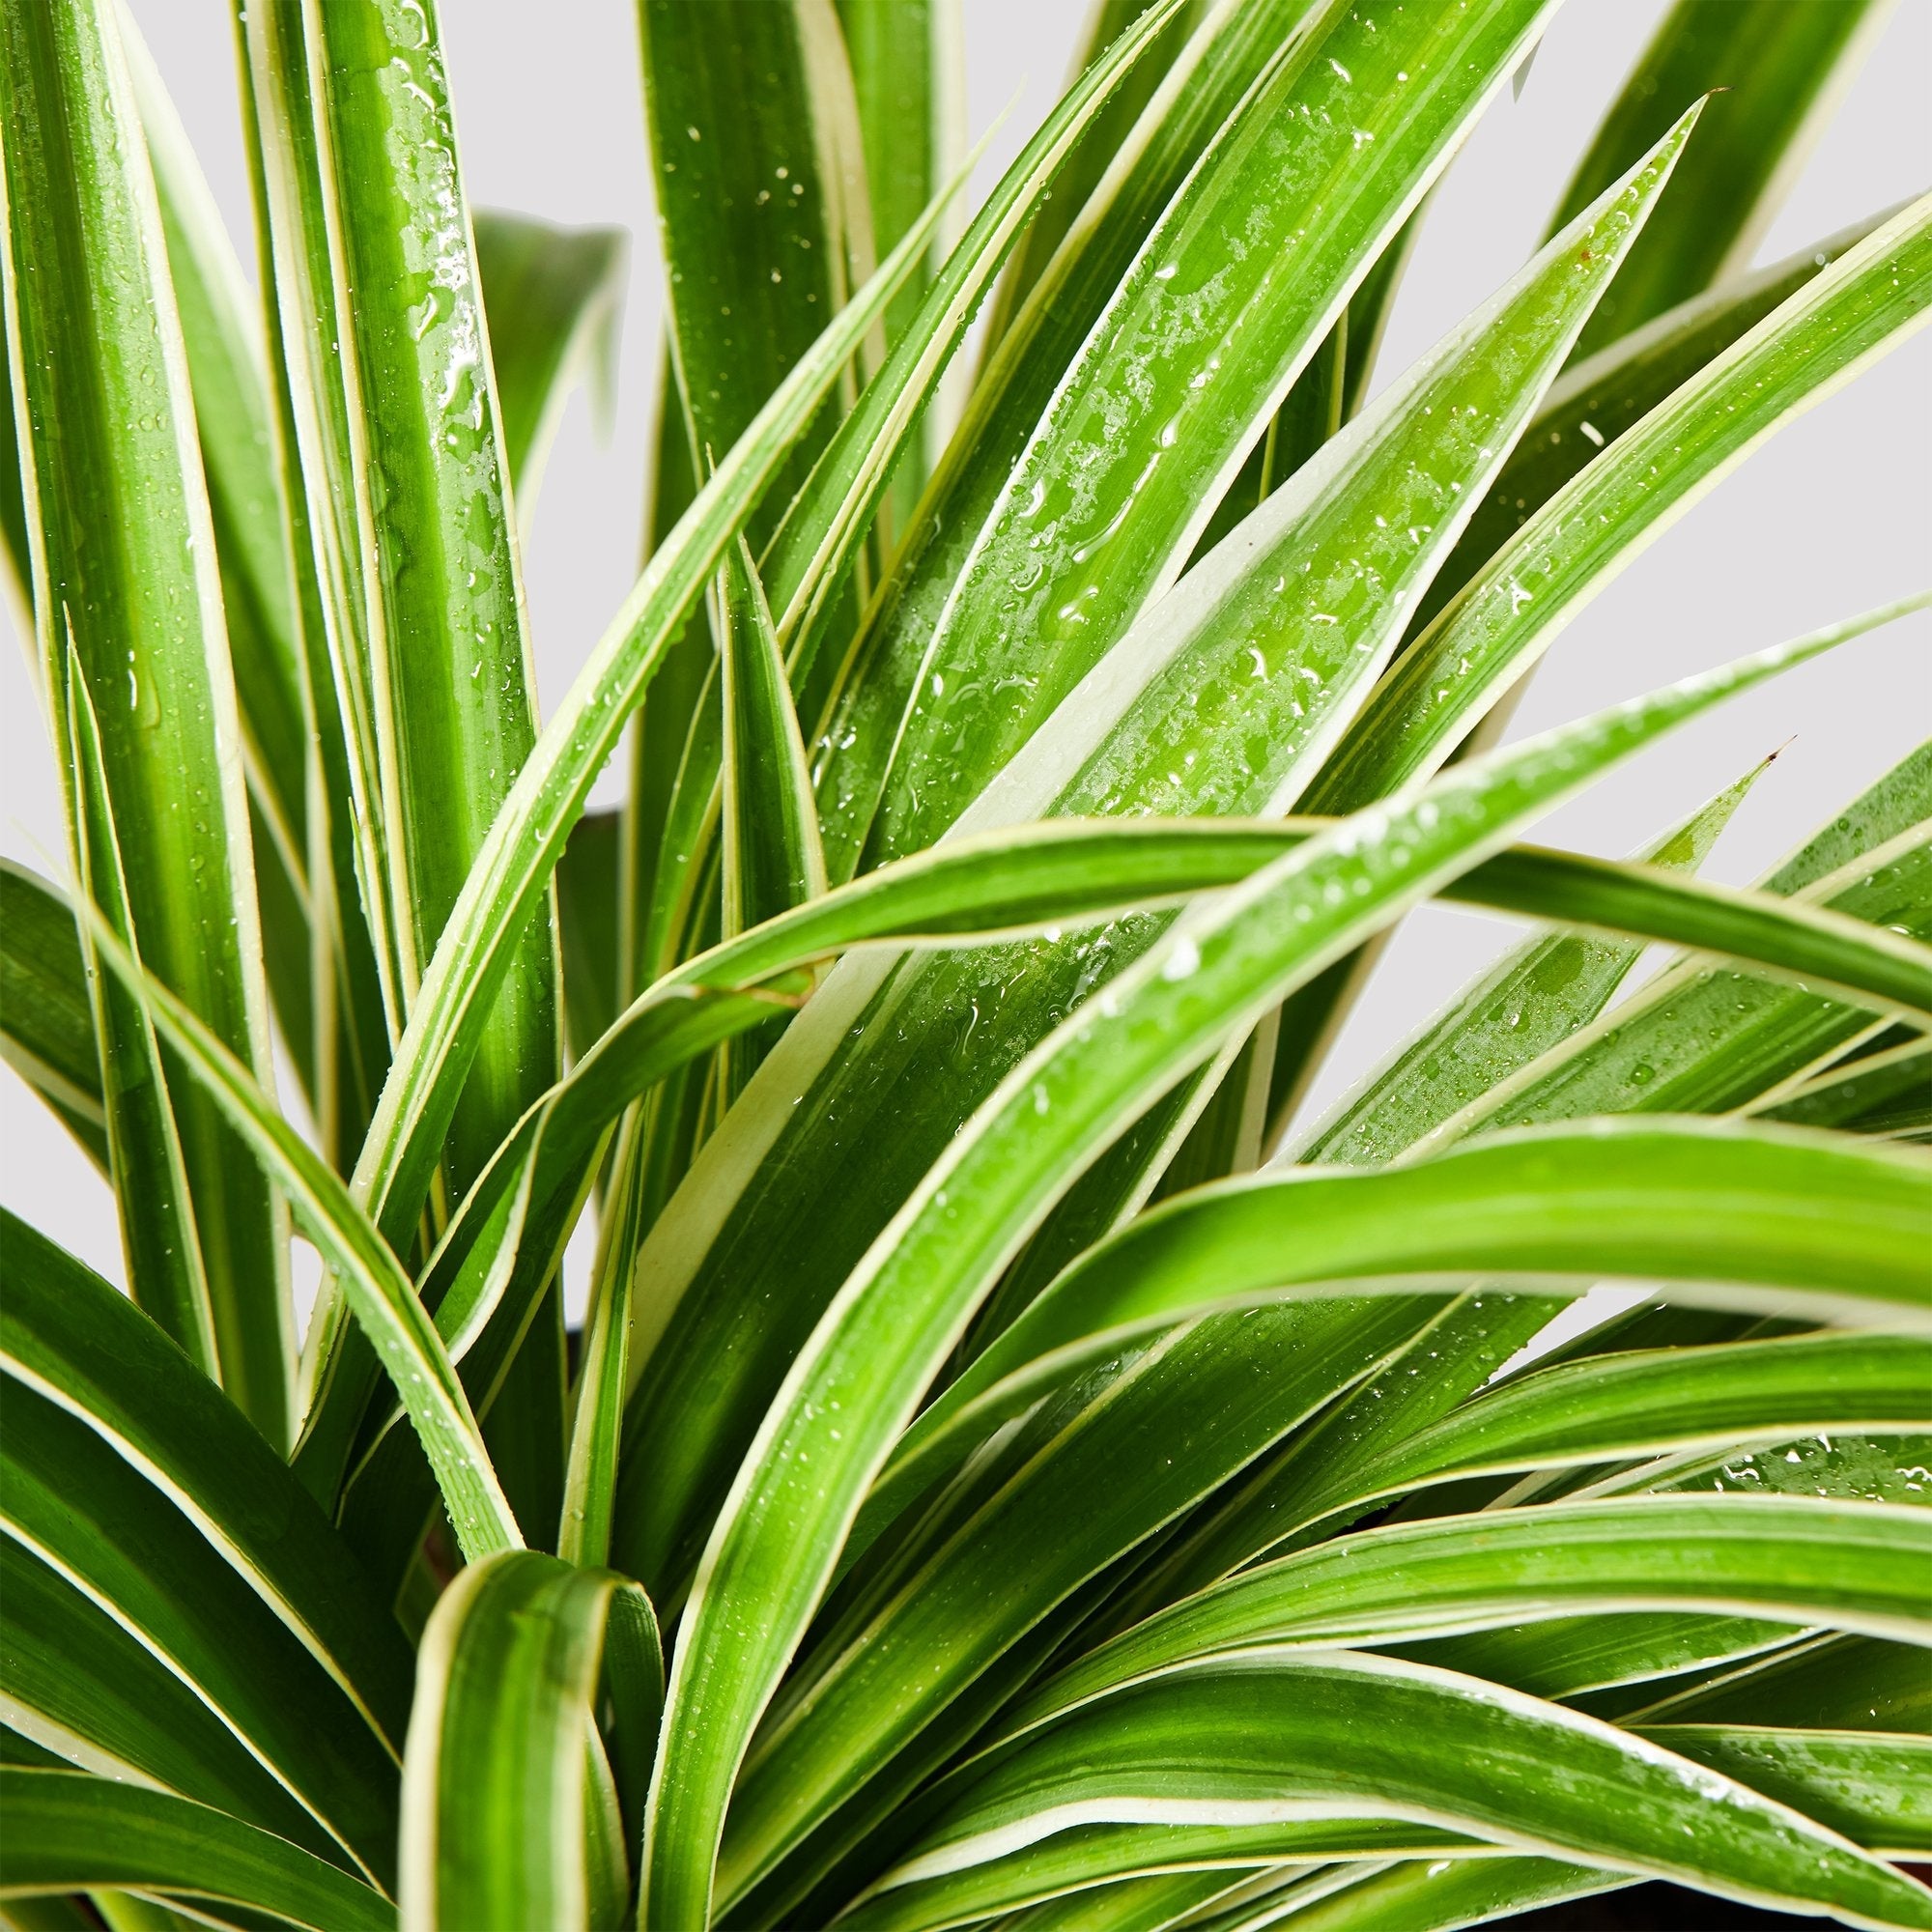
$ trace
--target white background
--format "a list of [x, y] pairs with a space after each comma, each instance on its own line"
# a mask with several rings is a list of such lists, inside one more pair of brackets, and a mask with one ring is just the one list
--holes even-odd
[[[442, 0], [443, 37], [470, 199], [573, 224], [621, 224], [634, 236], [615, 418], [600, 438], [582, 393], [572, 401], [550, 463], [525, 560], [541, 691], [554, 704], [633, 580], [662, 303], [630, 0]], [[1932, 338], [1923, 334], [1780, 436], [1665, 535], [1566, 631], [1532, 685], [1512, 730], [1520, 736], [1932, 582]], [[1746, 883], [1932, 727], [1932, 615], [1923, 613], [1730, 704], [1627, 767], [1546, 823], [1539, 837], [1610, 854], [1634, 847], [1788, 740], [1706, 869], [1715, 878]], [[1397, 303], [1379, 367], [1385, 381], [1508, 277], [1534, 247], [1582, 145], [1663, 11], [1662, 0], [1570, 0], [1551, 25], [1520, 99], [1501, 97], [1448, 173]], [[1768, 262], [1925, 188], [1932, 176], [1932, 0], [1903, 0], [1759, 252]], [[971, 136], [1008, 109], [980, 180], [988, 186], [1057, 96], [1083, 20], [1084, 0], [964, 0]], [[1315, 1096], [1318, 1106], [1367, 1068], [1515, 933], [1479, 915], [1430, 908], [1407, 923], [1347, 1030]], [[233, 235], [251, 236], [236, 108], [227, 0], [129, 0], [199, 150]], [[113, 1204], [93, 1171], [15, 1076], [0, 1071], [5, 1201], [112, 1278], [121, 1274]], [[65, 869], [58, 796], [18, 639], [0, 650], [0, 849], [56, 876]]]

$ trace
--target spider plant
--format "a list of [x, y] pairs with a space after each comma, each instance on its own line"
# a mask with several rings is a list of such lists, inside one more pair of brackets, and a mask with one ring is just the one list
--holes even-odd
[[[610, 328], [622, 239], [469, 210], [432, 0], [253, 0], [234, 16], [262, 298], [250, 294], [178, 118], [117, 0], [0, 0], [10, 561], [65, 791], [68, 876], [1, 872], [6, 1054], [112, 1185], [126, 1294], [11, 1213], [4, 1222], [0, 1916], [22, 1926], [1142, 1928], [1428, 1932], [1645, 1884], [1870, 1926], [1932, 1928], [1932, 1525], [1923, 1494], [1932, 1414], [1932, 745], [1871, 781], [1752, 891], [1701, 884], [1696, 868], [1758, 774], [1711, 773], [1709, 805], [1606, 859], [1522, 843], [1537, 817], [1684, 722], [1928, 600], [1868, 611], [1531, 738], [1504, 741], [1512, 696], [1584, 604], [1755, 447], [1906, 338], [1932, 302], [1932, 196], [1753, 272], [1755, 238], [1886, 9], [1872, 0], [1677, 0], [1511, 281], [1392, 382], [1373, 381], [1382, 323], [1435, 180], [1548, 27], [1556, 0], [1102, 0], [1075, 81], [982, 203], [964, 206], [955, 31], [944, 0], [640, 0], [641, 70], [669, 298], [647, 562], [557, 709], [538, 715], [518, 550], [560, 403]], [[1435, 896], [1525, 923], [1521, 942], [1323, 1119], [1304, 1103], [1329, 1037], [1392, 925]], [[1643, 1284], [1605, 1317], [1545, 1331], [1599, 1282]], [[326, 1269], [303, 1331], [289, 1288], [296, 1236]], [[565, 1244], [596, 1233], [585, 1304], [564, 1305]], [[586, 810], [613, 759], [629, 774], [620, 810]]]

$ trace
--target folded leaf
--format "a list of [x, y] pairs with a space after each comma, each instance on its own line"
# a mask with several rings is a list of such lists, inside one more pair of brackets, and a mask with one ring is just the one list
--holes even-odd
[[[513, 1924], [587, 1927], [600, 1886], [586, 1813], [585, 1748], [609, 1624], [634, 1624], [654, 1665], [658, 1636], [649, 1605], [637, 1587], [607, 1572], [578, 1570], [534, 1552], [511, 1552], [469, 1566], [440, 1600], [424, 1637], [405, 1776], [401, 1907], [406, 1926]], [[624, 1682], [627, 1723], [649, 1723], [648, 1684]], [[603, 1832], [621, 1845], [622, 1830]], [[618, 1905], [628, 1885], [617, 1878]]]

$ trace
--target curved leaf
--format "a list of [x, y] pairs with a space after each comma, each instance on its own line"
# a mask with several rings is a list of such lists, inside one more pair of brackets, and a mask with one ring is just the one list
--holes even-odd
[[0, 1767], [0, 1806], [10, 1825], [0, 1841], [0, 1895], [14, 1897], [108, 1887], [213, 1898], [315, 1932], [390, 1932], [397, 1920], [385, 1896], [282, 1839], [206, 1806], [87, 1775]]
[[391, 1749], [315, 1657], [234, 1574], [194, 1525], [77, 1420], [17, 1382], [7, 1387], [8, 1429], [0, 1463], [0, 1527], [134, 1639], [233, 1735], [250, 1758], [366, 1871], [384, 1879], [393, 1865], [396, 1762]]
[[1852, 1840], [1893, 1859], [1922, 1860], [1932, 1844], [1932, 1738], [1866, 1734], [1855, 1731], [1794, 1731], [1737, 1726], [1644, 1725], [1633, 1733], [1801, 1810]]
[[[609, 1572], [580, 1570], [534, 1552], [509, 1552], [468, 1567], [440, 1600], [424, 1635], [405, 1775], [401, 1901], [403, 1923], [421, 1927], [511, 1924], [563, 1928], [589, 1925], [598, 1886], [587, 1837], [585, 1750], [608, 1622], [634, 1622], [654, 1657], [657, 1626], [641, 1591]], [[653, 1713], [633, 1710], [626, 1721], [646, 1721]]]
[[[957, 832], [1084, 811], [1127, 817], [1153, 811], [1275, 812], [1287, 810], [1364, 692], [1457, 521], [1458, 483], [1474, 491], [1495, 467], [1669, 163], [1670, 148], [1440, 344], [1148, 614], [980, 797]], [[1151, 943], [1167, 922], [1142, 920], [1065, 942], [952, 961], [846, 961], [827, 981], [653, 1228], [642, 1263], [654, 1283], [652, 1354], [641, 1358], [631, 1453], [655, 1473], [636, 1490], [623, 1560], [668, 1603], [691, 1564], [734, 1466], [814, 1319], [893, 1210], [946, 1150], [961, 1121], [1065, 1013]], [[711, 1368], [703, 1378], [678, 1375], [671, 1365], [696, 1358]], [[856, 1132], [890, 1107], [891, 1133]], [[1410, 540], [1411, 517], [1444, 527]]]
[[1099, 1825], [1059, 1833], [1008, 1858], [991, 1860], [935, 1879], [895, 1885], [864, 1901], [838, 1922], [853, 1932], [933, 1932], [1139, 1874], [1184, 1871], [1195, 1865], [1231, 1872], [1285, 1861], [1445, 1855], [1473, 1848], [1471, 1842], [1446, 1831], [1420, 1824], [1337, 1818], [1263, 1825]]
[[753, 1725], [830, 1576], [866, 1491], [979, 1303], [1044, 1211], [1144, 1108], [1298, 984], [1429, 890], [1496, 848], [1517, 826], [1665, 728], [1790, 661], [1775, 652], [1450, 772], [1421, 791], [1310, 841], [1217, 903], [1186, 917], [1089, 1008], [1072, 1016], [1012, 1071], [956, 1138], [846, 1283], [793, 1367], [715, 1527], [688, 1606], [671, 1677], [645, 1853], [648, 1909], [675, 1919], [706, 1910], [724, 1798]]
[[460, 1381], [412, 1284], [382, 1236], [338, 1178], [264, 1097], [244, 1069], [173, 995], [142, 972], [101, 926], [93, 933], [97, 951], [114, 976], [133, 993], [202, 1088], [214, 1098], [266, 1174], [270, 1174], [341, 1282], [346, 1298], [416, 1429], [465, 1553], [473, 1558], [523, 1543], [484, 1445]]
[[1410, 635], [1419, 634], [1569, 480], [1814, 277], [1899, 211], [1894, 209], [1837, 233], [1778, 264], [1747, 273], [1681, 303], [1574, 364], [1560, 377], [1419, 606]]
[[1008, 1381], [974, 1421], [983, 1431], [1082, 1360], [1136, 1330], [1301, 1282], [1395, 1275], [1615, 1275], [1823, 1291], [1818, 1307], [1923, 1325], [1928, 1302], [1921, 1256], [1932, 1239], [1932, 1162], [1833, 1137], [1711, 1122], [1605, 1121], [1488, 1137], [1433, 1160], [1352, 1174], [1303, 1168], [1195, 1191], [1144, 1215], [1067, 1272], [996, 1339], [922, 1417], [899, 1453], [908, 1460], [978, 1397]]
[[[783, 1841], [854, 1791], [950, 1700], [964, 1695], [994, 1659], [1076, 1584], [1186, 1499], [1190, 1469], [1197, 1494], [1219, 1473], [1210, 1461], [1229, 1428], [1225, 1416], [1196, 1419], [1189, 1412], [1201, 1387], [1212, 1388], [1231, 1411], [1238, 1400], [1233, 1377], [1216, 1389], [1212, 1350], [1182, 1342], [1178, 1360], [1196, 1373], [1174, 1373], [1165, 1404], [1126, 1374], [1107, 1384], [1090, 1413], [1022, 1436], [1007, 1461], [1014, 1472], [1004, 1488], [982, 1482], [962, 1508], [941, 1509], [936, 1531], [909, 1531], [919, 1564], [895, 1563], [861, 1614], [847, 1614], [828, 1632], [767, 1719], [739, 1775], [721, 1869], [721, 1887], [735, 1887]], [[1267, 1429], [1276, 1435], [1293, 1419], [1298, 1382], [1319, 1399], [1321, 1371], [1339, 1386], [1385, 1351], [1406, 1323], [1379, 1334], [1351, 1302], [1282, 1338], [1274, 1350], [1237, 1334], [1221, 1345], [1275, 1399]], [[1855, 1385], [1816, 1401], [1821, 1411], [1864, 1412], [1911, 1425], [1927, 1407], [1924, 1350], [1909, 1349], [1894, 1368], [1868, 1343], [1861, 1362], [1869, 1391], [1861, 1402]], [[1763, 1392], [1753, 1429], [1784, 1440], [1797, 1431], [1775, 1426], [1774, 1396]], [[1005, 1560], [1013, 1573], [994, 1605], [986, 1602], [983, 1577]], [[1828, 1386], [1839, 1359], [1828, 1352], [1809, 1377], [1812, 1390]], [[1114, 1494], [1094, 1496], [1106, 1469], [1121, 1471]], [[894, 1499], [890, 1475], [878, 1513], [889, 1520]], [[1124, 1425], [1134, 1407], [1143, 1411], [1137, 1432]], [[878, 1529], [862, 1518], [855, 1541]]]
[[72, 1767], [138, 1785], [169, 1790], [241, 1817], [341, 1866], [347, 1861], [340, 1846], [191, 1689], [106, 1612], [11, 1538], [0, 1538], [0, 1632], [4, 1632], [6, 1676], [0, 1701], [8, 1724]]
[[1365, 1530], [1238, 1574], [1163, 1612], [1087, 1655], [1006, 1717], [1002, 1729], [1012, 1735], [1106, 1690], [1189, 1659], [1264, 1644], [1378, 1643], [1601, 1609], [1695, 1609], [1809, 1626], [1825, 1625], [1923, 1644], [1932, 1634], [1925, 1593], [1932, 1534], [1923, 1512], [1893, 1505], [1831, 1502], [1814, 1497], [1704, 1496], [1554, 1503]]
[[[1516, 1850], [1580, 1859], [1638, 1875], [1667, 1877], [1765, 1905], [1800, 1902], [1881, 1926], [1932, 1924], [1932, 1894], [1795, 1811], [1586, 1718], [1450, 1673], [1346, 1653], [1315, 1653], [1195, 1665], [1119, 1691], [1043, 1732], [970, 1784], [930, 1829], [923, 1849], [896, 1869], [900, 1882], [971, 1863], [1076, 1824], [1119, 1818], [1251, 1822], [1343, 1807], [1469, 1831]], [[1564, 1765], [1561, 1778], [1545, 1775], [1550, 1761]]]
[[1552, 1860], [1508, 1857], [1494, 1859], [1404, 1862], [1378, 1872], [1368, 1872], [1300, 1913], [1296, 1932], [1455, 1932], [1541, 1907], [1555, 1906], [1627, 1886], [1631, 1879]]

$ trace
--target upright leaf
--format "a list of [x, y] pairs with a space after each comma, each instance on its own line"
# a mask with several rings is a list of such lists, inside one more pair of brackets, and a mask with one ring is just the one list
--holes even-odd
[[[716, 627], [720, 640], [721, 693], [724, 717], [723, 789], [723, 934], [728, 939], [824, 892], [825, 876], [816, 810], [785, 670], [763, 587], [743, 537], [721, 572]], [[727, 1049], [728, 1082], [734, 1094], [754, 1068], [759, 1055], [748, 1044]]]
[[1578, 344], [1584, 356], [1749, 263], [1752, 253], [1807, 156], [1807, 152], [1891, 12], [1890, 0], [1676, 0], [1585, 153], [1551, 222], [1552, 233], [1647, 148], [1692, 99], [1714, 92], [1719, 96], [1680, 185]]
[[[910, 227], [963, 159], [965, 112], [963, 23], [958, 0], [838, 0], [838, 12], [851, 71], [865, 157], [874, 243], [889, 250]], [[902, 458], [893, 487], [895, 505], [886, 529], [902, 528], [929, 468], [926, 451], [915, 447]], [[895, 345], [913, 323], [923, 288], [910, 283], [886, 314], [887, 344]], [[929, 414], [925, 444], [934, 453], [943, 445], [949, 424]], [[923, 279], [928, 280], [945, 249], [940, 246]]]
[[[1206, 10], [1192, 1], [1175, 14], [1098, 120], [1085, 135], [1050, 199], [1037, 212], [999, 284], [986, 323], [989, 356], [1109, 171], [1116, 166], [1123, 149], [1131, 152], [1140, 120]], [[1071, 69], [1077, 75], [1148, 11], [1151, 0], [1092, 0]], [[847, 8], [848, 40], [853, 39], [852, 10]], [[870, 8], [871, 12], [890, 13], [891, 3]]]
[[[1365, 694], [1474, 496], [1500, 461], [1666, 172], [1688, 125], [1635, 177], [1437, 347], [1148, 613], [979, 800], [960, 832], [1047, 816], [1156, 812], [1267, 813], [1287, 810]], [[622, 1560], [668, 1604], [736, 1461], [817, 1311], [972, 1108], [1067, 1009], [1153, 940], [1158, 924], [1141, 920], [1047, 946], [930, 961], [849, 960], [835, 973], [746, 1095], [746, 1131], [719, 1160], [702, 1161], [652, 1233], [644, 1263], [660, 1285], [648, 1328], [641, 1329], [632, 1453], [654, 1472], [627, 1515]], [[889, 1108], [889, 1135], [849, 1131]], [[821, 1109], [847, 1122], [846, 1133], [823, 1134]], [[765, 1271], [783, 1269], [784, 1293], [765, 1293]], [[672, 1370], [689, 1359], [706, 1364], [701, 1378]], [[776, 1137], [787, 1151], [753, 1167]], [[732, 1213], [718, 1206], [746, 1187]]]
[[[671, 342], [696, 474], [724, 456], [873, 267], [873, 241], [856, 104], [834, 0], [786, 0], [735, 11], [727, 33], [709, 11], [669, 0], [639, 0], [645, 99], [668, 285]], [[752, 531], [760, 549], [833, 425], [821, 420], [795, 446]]]
[[[432, 3], [388, 16], [369, 9], [319, 11], [279, 0], [247, 10], [245, 31], [269, 195], [282, 336], [293, 378], [298, 442], [342, 708], [351, 723], [358, 824], [397, 842], [371, 855], [363, 889], [385, 896], [393, 1002], [404, 1013], [483, 838], [535, 740], [534, 680], [524, 627], [507, 472], [471, 238]], [[547, 908], [532, 908], [444, 1148], [450, 1182], [460, 1193], [524, 1108], [554, 1076], [558, 1055], [554, 946]], [[341, 1317], [332, 1302], [319, 1319], [326, 1334]]]
[[472, 214], [477, 271], [488, 322], [504, 461], [515, 486], [520, 532], [526, 535], [547, 457], [572, 384], [587, 374], [593, 385], [593, 400], [609, 408], [626, 257], [626, 236], [616, 229], [569, 230], [506, 212], [485, 210]]
[[[867, 747], [850, 782], [834, 781], [853, 716], [868, 705], [894, 732], [919, 660], [1033, 430], [1092, 327], [1097, 323], [1151, 229], [1214, 135], [1266, 71], [1306, 10], [1305, 0], [1262, 0], [1262, 4], [1219, 7], [1189, 46], [1186, 77], [1159, 90], [1132, 137], [1132, 164], [1113, 168], [1090, 200], [1092, 218], [1079, 223], [975, 388], [969, 406], [839, 676], [844, 695], [837, 717], [816, 726], [813, 762], [823, 773], [827, 819], [847, 829], [834, 847], [834, 876], [850, 873], [886, 748]], [[1100, 114], [1116, 89], [1130, 82], [1142, 60], [1160, 61], [1179, 0], [1163, 0], [1138, 13], [1042, 127], [1042, 135], [1083, 94]], [[1077, 138], [1095, 123], [1093, 112], [1075, 118], [1064, 130]], [[1063, 143], [1058, 159], [1078, 166]], [[1040, 181], [1031, 185], [1025, 199], [1037, 202]]]
[[[99, 736], [101, 828], [112, 825], [126, 897], [116, 922], [143, 958], [265, 1080], [270, 1065], [241, 746], [211, 520], [194, 428], [186, 357], [167, 270], [159, 211], [133, 91], [110, 13], [89, 0], [58, 11], [21, 3], [0, 14], [0, 118], [5, 120], [6, 282], [11, 358], [25, 412], [18, 425], [42, 676], [66, 781], [72, 857], [81, 871], [84, 801], [71, 762], [71, 675], [83, 685]], [[139, 1040], [122, 1046], [118, 1029], [112, 1050], [131, 1086], [109, 1096], [110, 1121], [123, 1120], [121, 1182], [130, 1213], [159, 1208], [172, 1191], [165, 1139], [178, 1135], [193, 1223], [174, 1230], [178, 1255], [197, 1246], [206, 1277], [213, 1367], [270, 1441], [285, 1441], [290, 1426], [290, 1341], [283, 1230], [268, 1187], [209, 1102], [173, 1066], [144, 1078]], [[161, 1302], [184, 1344], [207, 1348], [178, 1297]]]
[[1545, 10], [1533, 0], [1484, 0], [1447, 14], [1407, 11], [1374, 21], [1338, 0], [1293, 39], [1220, 133], [1147, 242], [1016, 463], [916, 662], [875, 661], [836, 736], [825, 778], [837, 850], [863, 840], [873, 864], [931, 842], [1179, 571], [1211, 512], [1216, 485], [1231, 476], [1352, 291], [1445, 161], [1456, 138], [1502, 80]]

